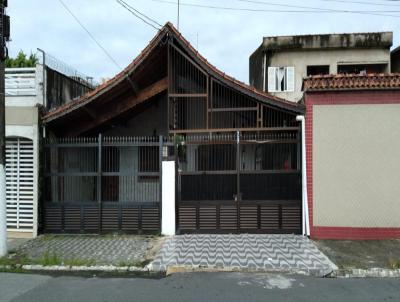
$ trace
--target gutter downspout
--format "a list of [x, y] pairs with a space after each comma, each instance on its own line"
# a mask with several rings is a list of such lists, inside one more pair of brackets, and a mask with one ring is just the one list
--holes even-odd
[[266, 67], [267, 69], [266, 64], [266, 53], [264, 53], [263, 62], [263, 92], [266, 92]]
[[303, 215], [302, 224], [302, 232], [304, 236], [310, 236], [309, 213], [308, 205], [307, 184], [307, 172], [306, 167], [307, 169], [306, 160], [306, 155], [305, 132], [305, 117], [302, 115], [298, 115], [295, 120], [301, 122], [302, 136], [301, 142], [302, 150], [302, 217]]

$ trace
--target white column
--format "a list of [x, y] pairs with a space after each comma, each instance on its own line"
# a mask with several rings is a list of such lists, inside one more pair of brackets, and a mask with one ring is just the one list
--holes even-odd
[[32, 233], [33, 238], [36, 238], [38, 234], [38, 213], [39, 201], [38, 203], [39, 196], [38, 198], [39, 192], [39, 159], [39, 134], [38, 127], [36, 124], [33, 128], [34, 137], [33, 142], [33, 194], [34, 192], [33, 199], [33, 231], [32, 229], [33, 235]]
[[5, 256], [7, 252], [7, 236], [6, 215], [6, 182], [5, 167], [4, 165], [0, 165], [0, 257]]
[[175, 235], [176, 224], [175, 217], [175, 161], [163, 161], [162, 164], [162, 208], [161, 227], [161, 231], [162, 235], [170, 236]]
[[301, 122], [302, 136], [301, 144], [302, 148], [302, 212], [303, 216], [302, 229], [303, 235], [308, 236], [310, 235], [309, 216], [308, 206], [307, 179], [307, 174], [306, 155], [305, 126], [305, 117], [301, 115], [300, 115], [296, 117], [296, 120]]

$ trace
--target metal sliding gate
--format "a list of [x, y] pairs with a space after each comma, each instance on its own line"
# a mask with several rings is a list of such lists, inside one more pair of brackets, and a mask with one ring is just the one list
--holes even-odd
[[41, 217], [43, 231], [49, 233], [96, 233], [113, 232], [156, 233], [160, 232], [161, 166], [162, 147], [170, 144], [161, 137], [100, 137], [94, 138], [68, 138], [45, 141], [44, 159], [43, 202]]
[[179, 233], [301, 233], [302, 218], [301, 195], [301, 160], [300, 135], [299, 131], [293, 132], [277, 131], [263, 134], [229, 134], [209, 136], [195, 135], [181, 139], [177, 152], [178, 159], [177, 196], [177, 228]]
[[29, 139], [17, 137], [11, 137], [6, 139], [6, 163], [5, 167], [6, 173], [6, 189], [7, 211], [7, 229], [10, 231], [34, 231], [36, 222], [35, 207], [36, 209], [36, 191], [37, 175], [35, 171], [35, 155], [33, 141]]

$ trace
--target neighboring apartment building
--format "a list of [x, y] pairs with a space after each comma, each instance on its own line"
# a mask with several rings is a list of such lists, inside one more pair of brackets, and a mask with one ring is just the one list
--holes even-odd
[[296, 102], [302, 98], [302, 86], [303, 78], [307, 76], [344, 73], [351, 74], [389, 73], [391, 69], [391, 49], [393, 36], [392, 32], [378, 32], [373, 33], [328, 34], [312, 35], [264, 37], [261, 45], [250, 57], [250, 66], [249, 79], [250, 85], [258, 89], [288, 100]]
[[34, 68], [7, 68], [5, 73], [6, 109], [5, 113], [6, 123], [6, 188], [7, 210], [7, 227], [8, 235], [14, 237], [35, 237], [37, 233], [38, 199], [38, 194], [39, 126], [39, 107], [36, 105], [43, 105], [43, 89], [41, 84], [43, 81], [43, 65], [38, 65]]
[[5, 113], [6, 127], [6, 188], [7, 210], [7, 229], [9, 237], [33, 237], [37, 236], [38, 222], [39, 176], [39, 149], [40, 133], [39, 116], [41, 108], [52, 108], [63, 102], [68, 102], [92, 89], [92, 85], [76, 73], [54, 58], [46, 55], [47, 65], [39, 64], [32, 68], [6, 68], [5, 75], [6, 109]]

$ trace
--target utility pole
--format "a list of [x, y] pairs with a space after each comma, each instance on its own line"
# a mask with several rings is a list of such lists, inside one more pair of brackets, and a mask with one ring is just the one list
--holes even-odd
[[5, 163], [5, 60], [7, 53], [5, 42], [9, 40], [10, 27], [9, 18], [5, 13], [5, 7], [7, 7], [7, 0], [0, 0], [0, 49], [0, 257], [1, 257], [7, 254], [7, 234], [6, 211], [6, 186]]

